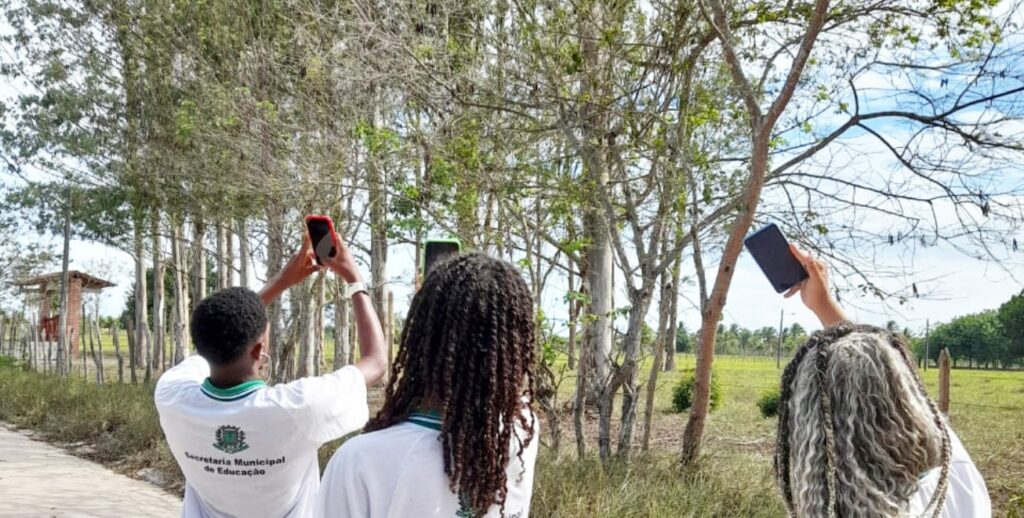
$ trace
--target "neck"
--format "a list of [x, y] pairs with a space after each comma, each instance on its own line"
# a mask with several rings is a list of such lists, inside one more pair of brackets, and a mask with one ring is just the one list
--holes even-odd
[[217, 367], [211, 366], [210, 381], [213, 385], [219, 388], [229, 388], [244, 383], [248, 381], [260, 379], [257, 371], [254, 365], [243, 365], [234, 364], [230, 365]]
[[441, 399], [434, 396], [424, 396], [421, 400], [416, 410], [440, 413], [444, 410], [444, 405]]

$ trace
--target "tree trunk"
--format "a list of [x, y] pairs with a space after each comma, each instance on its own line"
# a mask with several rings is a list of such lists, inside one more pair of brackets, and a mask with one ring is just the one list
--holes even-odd
[[200, 216], [196, 215], [193, 222], [193, 235], [192, 254], [193, 264], [192, 268], [193, 282], [193, 288], [192, 299], [196, 304], [205, 298], [207, 290], [207, 269], [205, 245], [205, 224]]
[[137, 217], [135, 221], [134, 240], [135, 267], [135, 314], [132, 324], [134, 328], [133, 358], [134, 362], [133, 373], [135, 367], [149, 368], [145, 363], [146, 337], [145, 330], [148, 325], [147, 294], [147, 286], [145, 270], [143, 238], [142, 229], [143, 221], [141, 217]]
[[394, 355], [394, 302], [394, 293], [388, 288], [386, 300], [386, 311], [383, 316], [385, 324], [385, 333], [387, 357], [387, 368], [385, 378], [390, 374]]
[[120, 349], [119, 334], [119, 328], [115, 320], [110, 330], [112, 342], [114, 347], [117, 364], [118, 380], [119, 385], [124, 383], [124, 359]]
[[165, 318], [164, 295], [165, 295], [164, 270], [165, 265], [162, 255], [161, 241], [159, 233], [159, 213], [154, 209], [152, 216], [152, 242], [153, 264], [152, 331], [153, 343], [151, 349], [153, 369], [164, 370]]
[[699, 351], [696, 365], [693, 403], [684, 432], [681, 461], [686, 465], [692, 464], [699, 457], [709, 407], [711, 370], [714, 358], [717, 331], [739, 254], [742, 250], [743, 240], [750, 227], [754, 217], [754, 210], [758, 204], [767, 166], [769, 132], [754, 130], [751, 173], [744, 195], [744, 208], [735, 219], [722, 254], [715, 283], [702, 316]]
[[137, 331], [131, 318], [129, 317], [126, 323], [126, 335], [127, 339], [129, 364], [130, 380], [132, 384], [137, 384], [137, 369], [138, 363], [136, 360], [137, 355], [136, 351], [138, 347]]
[[324, 362], [324, 348], [325, 326], [324, 313], [326, 282], [326, 277], [322, 272], [315, 281], [315, 302], [314, 306], [315, 314], [315, 334], [314, 338], [315, 350], [314, 375], [321, 375]]
[[567, 368], [570, 370], [576, 370], [576, 352], [578, 303], [575, 296], [574, 277], [575, 277], [571, 271], [568, 275], [568, 290], [570, 297], [568, 303], [569, 317], [567, 347]]
[[[671, 279], [664, 279], [665, 274], [663, 274], [663, 280], [659, 298], [659, 314], [657, 334], [657, 341], [655, 345], [655, 356], [650, 369], [646, 390], [646, 399], [643, 428], [642, 449], [645, 453], [649, 448], [658, 376], [663, 364], [663, 356], [670, 351], [666, 343], [670, 341], [671, 336], [669, 320], [675, 321], [675, 317], [670, 314], [674, 302], [673, 295], [675, 291], [674, 282], [678, 270], [674, 267]], [[674, 266], [678, 265], [677, 261]]]
[[664, 345], [664, 372], [672, 372], [676, 370], [676, 345], [678, 338], [678, 305], [681, 275], [682, 255], [682, 251], [680, 251], [672, 270], [671, 292], [668, 294], [670, 299], [670, 305], [668, 311], [668, 333]]
[[95, 322], [86, 322], [89, 332], [89, 349], [95, 365], [96, 371], [95, 373], [97, 385], [102, 385], [104, 381], [104, 373], [102, 359], [102, 343], [97, 351], [95, 343], [95, 335], [93, 327], [96, 325]]
[[64, 199], [64, 219], [63, 242], [62, 271], [60, 286], [60, 309], [58, 329], [57, 358], [58, 372], [62, 377], [68, 373], [66, 360], [65, 356], [70, 356], [69, 337], [71, 341], [75, 338], [68, 336], [67, 328], [68, 322], [67, 314], [68, 310], [69, 262], [70, 236], [71, 232], [70, 221], [70, 207], [71, 201], [70, 194]]
[[315, 320], [313, 313], [312, 288], [311, 283], [308, 279], [292, 290], [292, 296], [298, 298], [298, 310], [295, 314], [295, 324], [297, 331], [299, 351], [299, 363], [295, 378], [300, 378], [313, 375], [315, 358], [314, 330]]
[[239, 259], [240, 273], [239, 286], [246, 288], [250, 288], [250, 274], [251, 260], [250, 241], [248, 236], [247, 221], [245, 217], [241, 217], [237, 221], [239, 249]]
[[344, 283], [339, 277], [335, 285], [335, 302], [334, 306], [335, 310], [335, 318], [334, 337], [335, 343], [333, 363], [334, 371], [348, 364], [351, 345], [349, 341], [350, 334], [349, 325], [349, 300], [344, 297], [343, 289]]
[[[275, 206], [268, 205], [266, 209], [267, 225], [267, 248], [266, 275], [268, 279], [279, 272], [282, 266], [284, 245], [282, 214]], [[271, 377], [274, 382], [283, 381], [285, 371], [283, 363], [285, 338], [282, 323], [282, 303], [280, 298], [271, 303], [267, 308], [270, 331], [270, 353], [272, 362]]]
[[225, 219], [223, 223], [225, 235], [225, 253], [224, 260], [226, 268], [226, 287], [236, 287], [234, 263], [234, 233], [232, 229], [233, 226], [230, 217]]
[[644, 322], [651, 303], [654, 280], [645, 279], [641, 288], [631, 293], [631, 306], [629, 314], [627, 333], [624, 339], [624, 360], [619, 373], [623, 389], [619, 434], [618, 455], [628, 458], [632, 447], [632, 438], [639, 399], [639, 389], [637, 381], [639, 356]]
[[580, 460], [584, 459], [586, 455], [586, 439], [583, 427], [586, 407], [586, 397], [590, 387], [590, 381], [587, 379], [593, 368], [590, 361], [590, 350], [584, 335], [583, 342], [579, 348], [580, 354], [579, 360], [577, 363], [577, 373], [573, 409], [573, 417], [575, 438], [577, 449], [577, 455]]
[[610, 179], [602, 145], [606, 132], [606, 121], [601, 109], [595, 105], [595, 100], [602, 95], [598, 45], [600, 29], [594, 25], [603, 18], [601, 2], [591, 2], [589, 10], [579, 12], [584, 70], [582, 83], [583, 97], [589, 99], [579, 108], [584, 141], [581, 153], [589, 188], [587, 209], [584, 220], [585, 232], [589, 243], [586, 253], [586, 282], [590, 298], [585, 334], [594, 367], [591, 380], [593, 394], [597, 402], [599, 414], [599, 429], [598, 442], [600, 459], [607, 460], [611, 454], [611, 414], [613, 403], [611, 354], [613, 342], [612, 328], [613, 300], [613, 253], [609, 226], [603, 200]]
[[176, 365], [184, 359], [189, 349], [188, 323], [189, 319], [189, 289], [187, 285], [186, 262], [184, 255], [183, 229], [180, 223], [175, 223], [172, 229], [171, 251], [174, 274], [174, 293], [173, 336], [174, 349], [173, 364]]
[[228, 254], [227, 247], [227, 230], [222, 222], [218, 222], [216, 229], [217, 266], [218, 289], [224, 289], [230, 286], [230, 275], [228, 271], [230, 267], [227, 261]]

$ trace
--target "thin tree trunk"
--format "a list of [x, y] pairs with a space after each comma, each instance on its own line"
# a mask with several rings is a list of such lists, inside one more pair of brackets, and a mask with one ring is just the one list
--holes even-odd
[[205, 224], [200, 216], [196, 215], [193, 222], [193, 243], [192, 247], [193, 257], [193, 265], [192, 269], [193, 281], [193, 287], [192, 300], [196, 303], [205, 298], [207, 290], [207, 270], [205, 244]]
[[130, 380], [132, 384], [137, 384], [137, 373], [138, 363], [136, 360], [137, 355], [136, 351], [138, 348], [137, 329], [132, 319], [128, 318], [126, 325], [126, 335], [127, 339], [129, 364]]
[[676, 264], [673, 269], [672, 290], [670, 294], [670, 301], [668, 330], [668, 334], [664, 344], [664, 372], [672, 372], [676, 370], [676, 345], [678, 337], [678, 310], [679, 288], [681, 265], [681, 261], [677, 260]]
[[159, 213], [154, 209], [152, 216], [152, 242], [153, 264], [152, 329], [153, 344], [152, 351], [153, 368], [164, 371], [165, 322], [165, 309], [164, 298], [165, 294], [164, 271], [165, 264], [162, 255], [161, 239], [159, 233]]
[[335, 318], [334, 337], [335, 343], [333, 365], [335, 371], [348, 364], [351, 345], [349, 341], [350, 336], [349, 323], [349, 300], [344, 297], [343, 288], [343, 282], [339, 277], [335, 285]]
[[586, 439], [584, 431], [583, 423], [585, 415], [587, 394], [590, 388], [590, 384], [587, 378], [592, 369], [590, 358], [590, 348], [586, 341], [585, 335], [583, 341], [579, 349], [580, 353], [579, 361], [577, 363], [577, 374], [573, 410], [573, 417], [575, 438], [577, 450], [577, 455], [580, 460], [584, 459], [586, 455]]
[[663, 357], [668, 350], [666, 346], [671, 334], [668, 330], [674, 290], [673, 285], [675, 270], [671, 279], [663, 279], [659, 300], [659, 317], [657, 333], [657, 341], [655, 347], [655, 356], [650, 369], [646, 390], [646, 399], [643, 428], [642, 449], [645, 453], [649, 449], [658, 376], [663, 364]]
[[[617, 452], [621, 457], [628, 457], [632, 447], [632, 437], [640, 395], [637, 381], [639, 356], [644, 322], [651, 303], [653, 288], [653, 280], [645, 279], [642, 286], [639, 290], [633, 291], [626, 335], [623, 339], [624, 351], [624, 360], [619, 373], [623, 390], [619, 431], [619, 442]], [[615, 384], [611, 384], [611, 390], [615, 391]]]
[[118, 383], [123, 385], [124, 379], [124, 359], [121, 352], [119, 338], [119, 329], [116, 320], [110, 329], [112, 342], [114, 346], [118, 372]]
[[299, 362], [296, 378], [300, 378], [313, 375], [314, 371], [315, 352], [314, 335], [315, 319], [313, 313], [312, 291], [315, 290], [308, 279], [293, 290], [292, 295], [298, 297], [298, 310], [295, 323], [298, 332]]
[[394, 321], [393, 315], [394, 309], [394, 293], [388, 288], [386, 299], [386, 311], [383, 315], [385, 324], [385, 334], [387, 353], [387, 373], [390, 375], [392, 363], [394, 356], [394, 329], [393, 331]]
[[57, 359], [58, 367], [58, 373], [63, 377], [68, 373], [65, 355], [69, 356], [69, 339], [67, 331], [68, 319], [68, 307], [69, 267], [70, 237], [71, 232], [70, 221], [70, 207], [71, 201], [70, 194], [65, 198], [64, 207], [63, 250], [60, 289], [60, 309], [58, 329]]
[[[278, 382], [283, 381], [285, 372], [284, 363], [285, 338], [282, 326], [282, 303], [280, 298], [271, 303], [267, 309], [270, 326], [270, 350], [272, 362], [271, 376], [273, 381]], [[283, 225], [281, 220], [282, 216], [277, 207], [268, 204], [266, 209], [267, 227], [267, 247], [266, 274], [268, 279], [280, 271], [283, 260]]]
[[173, 363], [175, 366], [184, 359], [188, 350], [188, 316], [189, 299], [184, 251], [183, 234], [183, 229], [180, 223], [175, 223], [172, 230], [172, 241], [171, 246], [174, 277], [174, 307], [172, 328], [174, 348]]
[[569, 324], [567, 344], [567, 366], [569, 370], [576, 370], [576, 365], [577, 317], [578, 313], [577, 309], [578, 305], [575, 294], [574, 281], [574, 276], [571, 270], [568, 276], [568, 290], [570, 297], [568, 302], [569, 310]]
[[217, 271], [218, 289], [224, 289], [229, 286], [228, 265], [226, 264], [227, 250], [227, 245], [226, 230], [223, 224], [219, 222], [216, 227]]
[[250, 276], [251, 258], [250, 243], [248, 235], [247, 222], [245, 217], [239, 217], [237, 224], [237, 230], [239, 247], [239, 261], [240, 271], [239, 286], [246, 288], [250, 288]]
[[[81, 360], [83, 380], [87, 380], [88, 376], [87, 367], [87, 356], [89, 355], [87, 352], [87, 336], [89, 333], [88, 321], [86, 316], [86, 312], [84, 304], [82, 304], [82, 311], [81, 318], [79, 322], [79, 355]], [[84, 334], [82, 331], [84, 325]]]
[[[351, 364], [355, 363], [356, 359], [356, 351], [357, 347], [354, 345], [358, 343], [358, 326], [354, 325], [350, 325], [350, 345], [348, 353], [348, 363]], [[350, 321], [354, 321], [354, 317], [350, 316]], [[351, 310], [350, 315], [352, 315]]]
[[134, 330], [134, 338], [132, 356], [135, 367], [144, 368], [145, 364], [146, 336], [145, 330], [148, 325], [147, 292], [147, 282], [145, 270], [142, 227], [143, 223], [141, 216], [135, 219], [134, 243], [135, 263], [135, 313], [132, 323]]
[[104, 375], [102, 361], [102, 343], [97, 352], [95, 342], [95, 334], [92, 328], [95, 324], [95, 322], [85, 322], [89, 330], [89, 349], [95, 365], [96, 370], [95, 375], [97, 384], [102, 386]]
[[314, 303], [315, 316], [314, 320], [315, 330], [314, 342], [315, 348], [314, 375], [320, 375], [324, 364], [324, 329], [325, 325], [324, 316], [324, 308], [326, 279], [325, 275], [321, 273], [315, 281], [315, 305]]
[[225, 236], [225, 253], [224, 260], [226, 268], [226, 287], [232, 287], [237, 285], [235, 279], [234, 256], [234, 233], [232, 229], [233, 226], [230, 218], [226, 218], [223, 223]]

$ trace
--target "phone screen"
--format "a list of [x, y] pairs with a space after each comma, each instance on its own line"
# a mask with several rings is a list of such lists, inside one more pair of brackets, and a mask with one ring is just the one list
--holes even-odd
[[437, 265], [446, 260], [457, 255], [460, 251], [460, 243], [452, 241], [426, 241], [424, 248], [423, 279], [424, 279]]
[[330, 224], [325, 220], [316, 218], [307, 220], [307, 227], [316, 259], [318, 264], [322, 264], [325, 258], [332, 257], [336, 254], [336, 250], [330, 230]]
[[745, 245], [776, 291], [781, 293], [800, 283], [808, 277], [807, 272], [790, 251], [788, 243], [776, 224], [771, 224], [745, 239]]

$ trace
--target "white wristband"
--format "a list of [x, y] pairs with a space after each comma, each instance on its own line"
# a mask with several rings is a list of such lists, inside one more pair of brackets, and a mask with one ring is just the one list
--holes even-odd
[[354, 282], [346, 285], [345, 293], [343, 298], [350, 299], [356, 294], [360, 292], [367, 292], [367, 288], [364, 282]]

